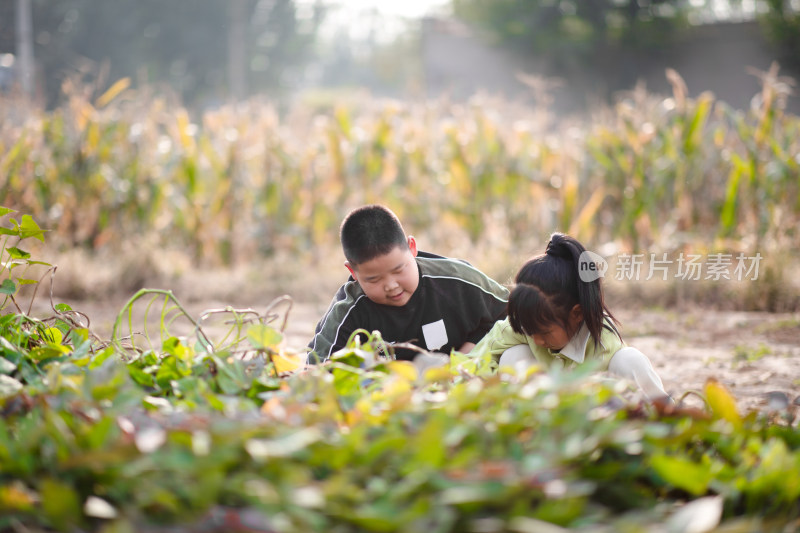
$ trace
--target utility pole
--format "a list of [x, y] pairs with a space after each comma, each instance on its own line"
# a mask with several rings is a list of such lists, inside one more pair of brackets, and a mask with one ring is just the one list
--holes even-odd
[[29, 98], [33, 96], [35, 84], [34, 71], [33, 42], [33, 32], [32, 9], [31, 0], [16, 0], [16, 28], [17, 70], [21, 87], [24, 94]]

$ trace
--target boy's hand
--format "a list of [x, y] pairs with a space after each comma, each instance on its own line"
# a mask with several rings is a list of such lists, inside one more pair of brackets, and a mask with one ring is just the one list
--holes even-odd
[[466, 342], [457, 350], [460, 352], [464, 354], [466, 354], [470, 352], [476, 345], [475, 343], [470, 342]]

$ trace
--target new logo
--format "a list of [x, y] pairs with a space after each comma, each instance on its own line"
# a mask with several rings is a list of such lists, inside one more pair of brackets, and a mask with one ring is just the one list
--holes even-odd
[[581, 253], [579, 257], [579, 275], [581, 280], [588, 283], [596, 280], [604, 276], [609, 266], [607, 261], [599, 254], [587, 250]]

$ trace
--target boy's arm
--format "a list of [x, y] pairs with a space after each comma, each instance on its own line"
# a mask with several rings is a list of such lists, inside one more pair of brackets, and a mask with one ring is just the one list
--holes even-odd
[[493, 290], [486, 292], [480, 292], [478, 298], [470, 308], [477, 316], [475, 316], [475, 328], [467, 335], [466, 344], [471, 343], [474, 347], [494, 326], [497, 321], [502, 320], [506, 317], [507, 309], [508, 290], [490, 279], [493, 285]]
[[351, 290], [353, 287], [346, 284], [339, 289], [329, 308], [316, 327], [314, 336], [308, 344], [307, 364], [316, 364], [326, 361], [334, 353], [345, 346], [352, 332], [356, 329], [353, 315], [357, 304], [364, 295], [355, 293]]
[[505, 318], [509, 290], [467, 262], [461, 260], [436, 256], [428, 257], [419, 252], [417, 260], [423, 270], [423, 276], [433, 280], [444, 294], [441, 298], [448, 303], [445, 313], [451, 313], [459, 323], [457, 334], [453, 341], [458, 351], [470, 349], [469, 344], [475, 345], [485, 336], [498, 320]]
[[317, 326], [315, 335], [308, 345], [309, 351], [307, 357], [307, 364], [316, 364], [321, 363], [329, 359], [332, 354], [344, 347], [348, 339], [354, 328], [348, 327], [347, 321], [341, 322], [337, 321], [335, 317], [331, 317], [330, 312], [326, 314]]
[[[321, 332], [317, 331], [308, 345], [306, 364], [316, 364], [321, 363], [328, 359], [333, 350], [332, 341], [324, 336]], [[318, 329], [321, 324], [321, 323], [317, 327]]]
[[332, 354], [343, 347], [350, 333], [346, 331], [342, 331], [343, 324], [332, 318], [329, 311], [317, 325], [315, 334], [308, 345], [307, 364], [316, 364], [321, 363], [329, 359]]

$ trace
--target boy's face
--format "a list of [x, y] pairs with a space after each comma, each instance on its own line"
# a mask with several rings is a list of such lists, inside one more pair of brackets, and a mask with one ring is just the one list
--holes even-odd
[[412, 236], [408, 236], [408, 247], [395, 246], [389, 253], [374, 258], [358, 265], [353, 265], [348, 262], [344, 263], [355, 280], [359, 283], [367, 297], [374, 302], [381, 304], [393, 306], [403, 306], [409, 301], [419, 284], [419, 274], [415, 258], [417, 254], [416, 242]]

